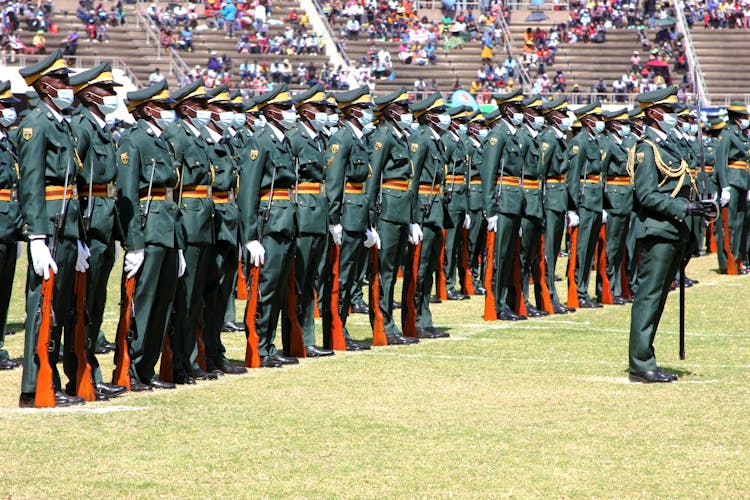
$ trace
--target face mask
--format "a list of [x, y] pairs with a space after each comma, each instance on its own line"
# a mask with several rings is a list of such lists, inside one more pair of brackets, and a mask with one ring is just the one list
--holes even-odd
[[257, 132], [261, 130], [266, 127], [267, 123], [267, 121], [263, 115], [257, 116], [252, 126], [253, 130]]
[[156, 123], [159, 127], [163, 129], [176, 121], [176, 114], [174, 110], [161, 110], [159, 117], [155, 119]]
[[676, 114], [672, 113], [664, 113], [659, 123], [661, 127], [662, 131], [667, 132], [671, 131], [675, 127], [677, 123], [677, 118]]
[[488, 135], [489, 131], [488, 129], [480, 129], [478, 132], [478, 136], [480, 139], [484, 139]]
[[337, 131], [338, 133], [339, 127], [337, 126], [332, 126], [328, 128], [328, 129], [330, 136], [333, 136]]
[[372, 111], [368, 109], [363, 109], [362, 112], [362, 116], [357, 118], [359, 122], [363, 127], [368, 124], [372, 122], [374, 116]]
[[740, 129], [743, 130], [747, 129], [750, 125], [750, 120], [748, 119], [741, 119], [739, 123]]
[[437, 125], [440, 130], [446, 130], [449, 128], [451, 121], [450, 116], [446, 114], [441, 114], [437, 115], [438, 120]]
[[362, 131], [364, 135], [366, 135], [370, 133], [375, 130], [375, 126], [374, 122], [370, 122], [364, 125]]
[[291, 129], [296, 124], [297, 120], [297, 115], [296, 110], [292, 108], [293, 109], [281, 110], [282, 118], [279, 123], [283, 128], [287, 129]]
[[328, 119], [328, 115], [323, 112], [315, 112], [313, 120], [310, 121], [312, 125], [315, 130], [320, 131], [326, 126]]
[[397, 125], [403, 129], [408, 129], [413, 123], [413, 115], [410, 113], [404, 113], [400, 114], [398, 120], [396, 121]]
[[106, 96], [102, 97], [103, 101], [102, 104], [96, 104], [101, 113], [105, 115], [112, 113], [117, 109], [118, 99], [116, 95], [112, 95], [110, 96]]
[[232, 126], [234, 119], [234, 113], [230, 111], [225, 111], [218, 113], [219, 119], [215, 121], [216, 124], [220, 129], [225, 130], [231, 126]]
[[680, 125], [681, 130], [686, 134], [690, 134], [691, 129], [691, 125], [689, 123], [685, 122], [681, 122]]
[[691, 124], [691, 134], [693, 135], [697, 135], [698, 131], [698, 125], [696, 124]]
[[563, 117], [558, 125], [559, 130], [562, 132], [567, 132], [571, 128], [573, 121], [570, 117]]
[[15, 108], [6, 108], [2, 110], [2, 114], [0, 117], [0, 125], [7, 127], [11, 126], [16, 121], [17, 115]]
[[71, 106], [74, 100], [74, 93], [72, 89], [57, 89], [57, 97], [51, 98], [51, 99], [54, 104], [59, 110], [63, 110]]
[[521, 113], [513, 113], [510, 119], [512, 125], [517, 126], [521, 125], [523, 123], [523, 119], [524, 115]]
[[541, 130], [544, 125], [544, 117], [539, 116], [535, 116], [533, 119], [531, 126], [536, 130]]
[[593, 132], [597, 134], [602, 132], [604, 130], [605, 126], [604, 122], [600, 120], [594, 121]]
[[622, 138], [626, 137], [631, 134], [631, 129], [629, 125], [621, 125], [621, 127], [619, 133]]
[[244, 126], [246, 122], [246, 115], [243, 113], [234, 113], [232, 125], [233, 126], [237, 128]]
[[327, 117], [327, 126], [332, 127], [333, 127], [338, 124], [339, 119], [338, 114], [332, 113], [334, 114], [328, 114]]
[[211, 112], [207, 110], [196, 110], [196, 116], [191, 118], [190, 119], [193, 124], [197, 129], [201, 129], [207, 125], [211, 118]]
[[458, 125], [458, 130], [457, 128], [458, 135], [466, 135], [468, 130], [468, 126], [467, 125], [462, 123]]

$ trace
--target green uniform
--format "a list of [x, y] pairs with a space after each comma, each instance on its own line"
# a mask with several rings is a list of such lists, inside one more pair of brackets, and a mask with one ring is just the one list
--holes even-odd
[[514, 136], [518, 132], [503, 119], [490, 131], [483, 146], [482, 178], [485, 217], [498, 216], [495, 243], [494, 287], [497, 313], [513, 310], [514, 304], [508, 297], [511, 285], [515, 251], [521, 220], [524, 198], [523, 190], [519, 182], [523, 174], [523, 154], [522, 143]]
[[[326, 163], [326, 194], [328, 202], [328, 224], [332, 226], [340, 224], [344, 230], [340, 249], [339, 270], [340, 291], [339, 314], [345, 328], [355, 289], [359, 284], [358, 280], [362, 274], [366, 259], [367, 252], [362, 243], [369, 220], [369, 208], [364, 186], [370, 173], [369, 164], [369, 156], [366, 138], [347, 121], [330, 139], [324, 156]], [[330, 301], [331, 287], [330, 278], [324, 287], [323, 320], [324, 346], [330, 348], [331, 322]], [[330, 277], [330, 264], [324, 275]], [[350, 334], [345, 330], [346, 339]]]
[[548, 127], [539, 137], [541, 152], [540, 160], [543, 179], [543, 201], [545, 225], [545, 241], [544, 254], [546, 261], [547, 285], [553, 305], [561, 305], [559, 296], [556, 290], [555, 277], [556, 264], [562, 241], [565, 224], [565, 216], [568, 205], [568, 194], [564, 181], [567, 170], [566, 140], [564, 134], [554, 127]]
[[457, 282], [456, 278], [457, 272], [460, 283], [465, 279], [460, 269], [460, 260], [463, 242], [463, 228], [465, 216], [468, 210], [468, 186], [467, 177], [469, 162], [465, 141], [450, 130], [442, 135], [442, 141], [445, 147], [447, 163], [445, 189], [445, 196], [448, 218], [445, 222], [445, 248], [444, 267], [443, 271], [446, 279], [446, 288], [448, 292], [455, 291]]
[[[316, 284], [319, 278], [318, 273], [321, 262], [324, 258], [328, 233], [327, 225], [328, 209], [328, 201], [321, 188], [324, 177], [324, 158], [325, 144], [320, 134], [302, 123], [298, 123], [297, 127], [287, 132], [297, 172], [296, 199], [298, 210], [299, 235], [295, 242], [295, 277], [297, 290], [292, 291], [298, 295], [298, 319], [303, 331], [303, 341], [306, 347], [315, 345], [315, 328], [314, 321]], [[285, 342], [285, 353], [289, 354], [289, 342]]]
[[[123, 240], [127, 251], [145, 249], [145, 256], [141, 269], [137, 275], [134, 299], [135, 321], [135, 334], [130, 343], [131, 375], [137, 382], [148, 383], [155, 375], [154, 368], [161, 352], [168, 319], [173, 303], [177, 283], [178, 265], [178, 248], [184, 247], [184, 237], [177, 223], [178, 207], [174, 200], [179, 179], [179, 171], [171, 148], [157, 127], [139, 119], [134, 126], [125, 130], [118, 144], [118, 204], [124, 236]], [[153, 180], [150, 205], [148, 201], [148, 191], [153, 171]], [[141, 219], [146, 214], [144, 226]]]
[[[298, 231], [296, 205], [287, 192], [295, 183], [294, 161], [289, 140], [274, 125], [270, 124], [251, 138], [248, 144], [249, 156], [241, 164], [238, 203], [240, 211], [240, 234], [243, 245], [251, 241], [260, 241], [265, 251], [265, 262], [260, 269], [258, 310], [256, 325], [259, 338], [259, 356], [264, 357], [273, 356], [278, 352], [274, 343], [279, 315], [287, 316], [286, 305], [289, 273], [295, 249], [295, 238]], [[264, 221], [263, 213], [267, 211], [268, 220]], [[249, 276], [250, 265], [246, 265], [246, 272]], [[270, 190], [273, 185], [272, 201]]]
[[[687, 247], [690, 236], [688, 228], [685, 223], [687, 199], [690, 194], [689, 172], [685, 171], [681, 177], [666, 177], [656, 163], [654, 146], [668, 169], [679, 169], [681, 160], [681, 149], [665, 136], [650, 127], [635, 146], [635, 195], [638, 215], [634, 229], [637, 241], [639, 269], [636, 280], [636, 292], [631, 314], [629, 358], [629, 367], [631, 374], [657, 370], [653, 342], [669, 291]], [[674, 194], [679, 182], [682, 182], [682, 188]]]
[[730, 198], [728, 207], [730, 238], [730, 247], [738, 267], [742, 261], [747, 238], [745, 219], [747, 208], [747, 194], [750, 187], [750, 173], [748, 165], [750, 161], [750, 144], [746, 137], [736, 125], [728, 125], [721, 133], [722, 139], [727, 142], [717, 155], [717, 164], [727, 165], [727, 179], [730, 189]]
[[538, 133], [532, 129], [528, 125], [524, 125], [516, 135], [523, 145], [523, 156], [522, 187], [524, 200], [521, 227], [521, 244], [520, 248], [521, 270], [520, 274], [522, 291], [528, 306], [530, 302], [529, 283], [532, 276], [534, 281], [535, 305], [537, 309], [542, 309], [541, 278], [539, 263], [540, 241], [544, 228], [544, 218], [542, 192], [540, 188], [543, 182], [543, 171], [541, 163], [541, 152], [538, 146]]
[[[46, 236], [50, 245], [54, 227], [53, 218], [60, 213], [63, 203], [61, 192], [67, 178], [68, 183], [66, 213], [54, 252], [54, 257], [58, 270], [55, 280], [53, 303], [54, 316], [59, 321], [51, 330], [49, 359], [53, 372], [55, 390], [61, 390], [61, 382], [57, 367], [60, 342], [63, 341], [63, 368], [70, 381], [75, 375], [72, 331], [66, 331], [62, 340], [63, 322], [73, 307], [73, 288], [79, 235], [80, 215], [79, 202], [72, 189], [81, 166], [75, 152], [75, 142], [68, 122], [59, 114], [42, 102], [28, 114], [17, 129], [15, 139], [18, 149], [18, 160], [20, 172], [19, 197], [24, 222], [23, 233], [27, 236]], [[36, 378], [38, 369], [35, 354], [41, 292], [43, 278], [34, 272], [29, 251], [29, 263], [26, 287], [26, 317], [22, 393], [35, 393]], [[51, 195], [51, 190], [57, 188], [59, 192], [57, 197]]]
[[203, 288], [205, 283], [208, 246], [214, 243], [213, 213], [214, 205], [209, 195], [213, 177], [212, 167], [209, 157], [209, 150], [213, 148], [187, 120], [181, 119], [164, 131], [164, 138], [170, 142], [175, 153], [177, 163], [180, 167], [181, 180], [178, 221], [185, 236], [186, 246], [184, 252], [186, 266], [185, 273], [178, 279], [175, 297], [173, 331], [171, 342], [173, 353], [172, 365], [175, 377], [197, 371], [196, 356], [196, 327], [201, 318], [201, 311], [203, 299]]
[[367, 187], [368, 204], [370, 209], [370, 220], [377, 229], [381, 240], [381, 247], [379, 251], [379, 265], [381, 289], [379, 306], [383, 316], [386, 334], [393, 335], [401, 333], [393, 317], [393, 302], [398, 270], [404, 256], [408, 238], [409, 224], [414, 222], [414, 198], [407, 185], [411, 178], [411, 169], [408, 140], [404, 134], [388, 121], [376, 128], [370, 137], [370, 160], [372, 168], [372, 177]]
[[569, 165], [566, 177], [566, 184], [569, 195], [569, 202], [573, 204], [569, 209], [576, 211], [580, 220], [577, 239], [577, 247], [575, 277], [579, 300], [590, 301], [588, 290], [590, 276], [595, 247], [598, 240], [601, 225], [603, 205], [603, 185], [601, 181], [601, 167], [602, 153], [599, 147], [598, 139], [586, 130], [582, 131], [572, 139], [567, 150]]
[[[706, 138], [704, 148], [705, 167], [706, 171], [705, 178], [706, 189], [709, 197], [719, 197], [722, 189], [729, 187], [727, 176], [728, 176], [726, 163], [722, 162], [720, 158], [727, 143], [725, 135], [717, 135], [719, 136]], [[724, 250], [724, 238], [723, 215], [720, 209], [717, 219], [714, 222], [714, 233], [717, 249], [717, 254], [719, 269], [725, 271], [727, 267], [727, 256]], [[699, 170], [696, 180], [698, 186], [701, 187], [704, 181], [702, 173]]]
[[225, 355], [226, 350], [221, 341], [221, 330], [228, 304], [232, 299], [239, 256], [238, 238], [239, 232], [239, 211], [236, 201], [236, 193], [238, 181], [239, 158], [231, 140], [233, 136], [229, 131], [222, 136], [205, 126], [201, 131], [201, 135], [209, 146], [208, 151], [209, 160], [214, 170], [212, 193], [214, 203], [213, 218], [213, 227], [214, 245], [207, 245], [204, 268], [205, 280], [203, 292], [204, 316], [203, 340], [205, 348], [206, 371], [211, 372], [229, 363]]
[[0, 129], [0, 361], [6, 361], [10, 359], [8, 351], [4, 349], [5, 329], [16, 267], [18, 233], [20, 225], [20, 208], [18, 202], [18, 161], [15, 146], [5, 132]]
[[466, 142], [467, 154], [469, 160], [468, 173], [469, 184], [468, 193], [468, 212], [471, 221], [469, 231], [469, 263], [471, 271], [474, 289], [483, 289], [483, 256], [486, 244], [486, 221], [483, 215], [483, 208], [482, 185], [480, 173], [482, 168], [482, 147], [480, 141], [471, 136]]
[[[106, 124], [86, 108], [82, 108], [71, 120], [71, 127], [77, 142], [76, 147], [83, 166], [77, 180], [82, 216], [87, 216], [90, 207], [89, 227], [86, 233], [86, 243], [90, 249], [89, 267], [86, 273], [86, 306], [89, 322], [86, 328], [86, 341], [87, 356], [95, 383], [104, 382], [95, 353], [95, 349], [101, 326], [107, 298], [107, 286], [115, 258], [115, 243], [119, 226], [116, 211], [116, 181], [117, 173], [116, 148], [110, 132], [104, 128]], [[74, 393], [76, 385], [75, 370], [69, 384], [69, 393]], [[88, 199], [89, 183], [93, 172], [92, 199]], [[77, 367], [77, 357], [70, 362]], [[72, 322], [67, 327], [74, 328]]]

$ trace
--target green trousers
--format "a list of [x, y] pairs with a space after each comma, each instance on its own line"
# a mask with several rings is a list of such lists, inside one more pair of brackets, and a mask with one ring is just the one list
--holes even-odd
[[237, 271], [237, 264], [239, 256], [238, 246], [226, 241], [219, 241], [208, 247], [205, 262], [205, 279], [203, 291], [204, 316], [203, 325], [203, 340], [205, 347], [206, 370], [210, 372], [229, 362], [225, 356], [226, 350], [221, 341], [221, 332], [228, 303], [233, 302], [232, 298]]
[[[339, 299], [338, 310], [345, 332], [345, 337], [350, 338], [349, 334], [346, 328], [346, 322], [353, 299], [355, 286], [359, 286], [359, 279], [361, 278], [366, 258], [367, 249], [363, 245], [363, 232], [343, 230], [342, 243], [340, 247], [339, 268]], [[337, 306], [331, 304], [332, 282], [331, 278], [332, 274], [331, 262], [327, 262], [324, 278], [323, 301], [321, 313], [322, 317], [324, 346], [330, 349], [331, 341], [331, 308]]]
[[513, 286], [512, 278], [514, 261], [516, 257], [516, 244], [521, 221], [521, 215], [499, 213], [497, 223], [497, 230], [495, 238], [495, 260], [493, 281], [497, 313], [515, 309], [515, 291], [510, 290]]
[[730, 186], [731, 194], [730, 200], [728, 205], [730, 238], [730, 247], [738, 267], [742, 261], [742, 255], [746, 248], [747, 244], [747, 228], [745, 222], [747, 207], [747, 190], [739, 189], [734, 186]]
[[657, 367], [653, 342], [672, 282], [675, 277], [687, 247], [688, 242], [651, 237], [639, 239], [637, 244], [639, 264], [634, 302], [632, 308], [629, 347], [629, 371], [635, 373], [655, 370]]
[[[315, 234], [303, 233], [296, 239], [295, 260], [295, 269], [296, 289], [292, 293], [297, 293], [298, 317], [303, 333], [303, 341], [305, 346], [315, 345], [316, 340], [314, 319], [316, 282], [318, 282], [318, 272], [320, 263], [324, 256], [327, 239], [327, 234]], [[289, 353], [291, 346], [287, 347], [288, 343], [284, 342], [285, 353]]]
[[578, 213], [580, 222], [578, 231], [577, 244], [575, 276], [579, 300], [585, 300], [590, 301], [590, 296], [588, 290], [593, 259], [601, 225], [602, 216], [601, 212], [591, 211], [581, 207]]
[[469, 263], [471, 270], [472, 278], [475, 289], [480, 286], [483, 286], [484, 266], [484, 253], [486, 249], [486, 232], [487, 224], [485, 219], [481, 210], [473, 210], [468, 212], [471, 219], [471, 223], [469, 231]]
[[633, 230], [637, 216], [634, 211], [630, 216], [629, 229], [626, 238], [626, 248], [627, 252], [626, 261], [626, 273], [631, 286], [631, 295], [635, 294], [635, 286], [638, 267], [638, 261], [636, 253], [636, 244], [635, 231]]
[[[417, 315], [416, 328], [424, 328], [433, 327], [432, 315], [429, 307], [435, 273], [437, 269], [439, 254], [442, 249], [442, 229], [438, 226], [431, 224], [422, 224], [423, 238], [418, 266], [415, 295], [413, 299]], [[413, 258], [409, 258], [406, 263], [403, 282], [407, 284], [414, 271]], [[405, 304], [410, 298], [406, 296], [407, 287], [405, 285], [402, 292], [402, 303]], [[406, 307], [402, 307], [402, 325], [404, 322], [407, 311]], [[411, 254], [414, 247], [410, 247]]]
[[[402, 333], [395, 322], [393, 314], [393, 303], [398, 272], [401, 263], [408, 238], [408, 224], [394, 223], [383, 220], [379, 222], [378, 231], [381, 241], [381, 247], [379, 251], [380, 291], [380, 309], [383, 316], [386, 334], [390, 336]], [[371, 323], [373, 315], [371, 312]]]
[[[63, 337], [63, 326], [66, 319], [73, 309], [73, 292], [77, 247], [76, 240], [62, 238], [58, 241], [55, 256], [58, 271], [55, 278], [52, 306], [56, 325], [51, 328], [49, 350], [48, 354], [53, 373], [53, 382], [57, 391], [62, 389], [61, 381], [57, 366], [60, 343], [63, 342], [63, 369], [69, 379], [76, 374], [72, 362], [75, 358], [72, 331], [68, 330]], [[40, 319], [41, 291], [43, 278], [35, 273], [32, 265], [30, 252], [28, 252], [29, 267], [27, 271], [26, 290], [26, 316], [22, 384], [21, 393], [35, 393], [39, 359], [36, 355], [37, 333]]]
[[5, 333], [5, 329], [7, 322], [9, 304], [12, 292], [17, 256], [17, 243], [13, 241], [0, 242], [0, 361], [6, 361], [10, 359], [8, 351], [4, 349]]
[[533, 217], [523, 217], [521, 223], [522, 234], [521, 237], [521, 264], [520, 271], [522, 291], [526, 302], [531, 303], [529, 289], [530, 277], [534, 279], [535, 308], [542, 309], [541, 272], [539, 258], [540, 240], [544, 226], [544, 221]]
[[606, 246], [607, 264], [606, 269], [611, 289], [612, 296], [622, 296], [623, 291], [622, 282], [622, 268], [626, 250], [626, 244], [628, 233], [628, 228], [630, 221], [630, 214], [624, 215], [617, 215], [608, 213], [606, 228]]
[[544, 253], [546, 261], [546, 279], [551, 299], [553, 304], [560, 304], [560, 299], [556, 289], [555, 275], [558, 256], [560, 252], [565, 225], [565, 213], [551, 210], [545, 210], [545, 242]]
[[446, 291], [456, 290], [456, 284], [462, 282], [464, 278], [460, 270], [460, 259], [462, 254], [463, 236], [463, 225], [466, 212], [462, 211], [448, 211], [451, 223], [446, 222], [445, 239], [444, 274], [446, 278]]
[[[143, 264], [137, 277], [134, 299], [135, 320], [134, 337], [130, 343], [131, 375], [136, 381], [147, 383], [155, 374], [155, 366], [160, 357], [168, 320], [172, 309], [177, 284], [178, 260], [177, 250], [156, 245], [146, 245]], [[126, 275], [123, 271], [123, 283], [122, 294], [124, 297], [124, 282]]]

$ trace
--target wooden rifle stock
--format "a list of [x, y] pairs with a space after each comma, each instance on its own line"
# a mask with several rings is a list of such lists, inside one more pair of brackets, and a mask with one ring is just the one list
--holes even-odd
[[489, 321], [497, 320], [497, 310], [493, 283], [495, 244], [496, 231], [487, 231], [485, 272], [484, 281], [484, 287], [486, 290], [485, 297], [484, 320]]
[[[410, 337], [417, 337], [416, 325], [417, 319], [417, 314], [415, 300], [418, 277], [419, 263], [421, 256], [422, 243], [421, 241], [411, 247], [412, 257], [412, 262], [410, 272], [408, 275], [409, 280], [406, 284], [407, 288], [406, 299], [402, 305], [403, 308], [406, 308], [403, 327], [403, 335]], [[429, 300], [429, 297], [423, 297], [423, 300]]]
[[35, 392], [35, 407], [39, 408], [52, 407], [56, 406], [52, 367], [49, 358], [49, 346], [52, 324], [52, 314], [55, 274], [53, 270], [49, 268], [49, 278], [42, 281], [39, 318], [36, 347], [38, 363], [38, 369]]
[[[539, 277], [541, 292], [542, 309], [551, 315], [554, 314], [554, 310], [548, 285], [547, 280], [547, 265], [545, 255], [545, 247], [544, 234], [540, 235], [539, 254]], [[552, 270], [552, 275], [554, 280], [554, 270]]]
[[174, 314], [175, 316], [174, 310], [172, 310], [165, 333], [162, 349], [159, 374], [158, 379], [168, 382], [173, 382], [174, 377], [173, 362], [173, 351], [171, 347], [171, 343], [173, 336]]
[[461, 254], [462, 256], [460, 264], [463, 275], [463, 284], [461, 293], [467, 295], [474, 295], [475, 292], [473, 284], [473, 276], [471, 270], [470, 259], [469, 232], [466, 228], [462, 228], [462, 250]]
[[379, 252], [376, 244], [370, 248], [370, 268], [371, 274], [370, 278], [369, 305], [373, 318], [372, 322], [373, 336], [373, 346], [383, 346], [388, 345], [384, 324], [384, 318], [380, 307], [381, 295], [379, 269]]
[[74, 349], [77, 360], [76, 383], [76, 395], [87, 401], [95, 401], [96, 397], [92, 381], [92, 370], [88, 361], [86, 343], [87, 338], [86, 317], [86, 272], [76, 272], [74, 285], [76, 301], [75, 312], [75, 318]]
[[446, 248], [446, 240], [447, 230], [443, 229], [441, 233], [442, 235], [437, 268], [437, 287], [436, 294], [440, 300], [447, 300], [447, 287], [445, 269], [446, 256], [445, 252]]
[[131, 361], [129, 353], [129, 338], [132, 327], [133, 313], [132, 315], [136, 280], [134, 276], [125, 278], [125, 293], [122, 302], [119, 322], [116, 337], [116, 344], [115, 369], [113, 377], [113, 384], [124, 386], [129, 390], [131, 389], [130, 365]]
[[568, 265], [567, 271], [568, 289], [567, 307], [572, 308], [579, 308], [578, 292], [575, 273], [576, 265], [577, 244], [578, 226], [568, 227], [570, 239], [570, 243]]
[[729, 216], [727, 207], [723, 207], [721, 210], [722, 214], [722, 222], [724, 231], [723, 242], [723, 249], [726, 254], [727, 264], [726, 275], [738, 275], [739, 273], [736, 261], [731, 249], [731, 238], [729, 226]]
[[257, 368], [261, 366], [260, 362], [259, 347], [259, 336], [257, 330], [257, 304], [259, 297], [259, 288], [260, 266], [250, 266], [250, 272], [248, 277], [247, 290], [247, 303], [245, 317], [245, 325], [247, 336], [245, 359], [245, 367], [252, 368]]
[[205, 372], [206, 370], [205, 344], [203, 340], [203, 334], [205, 326], [204, 320], [205, 318], [204, 312], [204, 308], [201, 308], [201, 312], [199, 314], [198, 322], [195, 333], [196, 341], [197, 353], [196, 362], [201, 370]]
[[343, 323], [341, 319], [339, 308], [340, 294], [340, 276], [339, 272], [340, 260], [340, 246], [332, 243], [329, 249], [329, 256], [331, 264], [331, 294], [329, 306], [331, 318], [330, 349], [342, 351], [346, 350], [346, 343], [343, 328]]
[[247, 283], [243, 268], [242, 260], [241, 256], [238, 262], [237, 280], [236, 289], [236, 298], [240, 300], [247, 300]]
[[300, 321], [298, 311], [298, 289], [297, 285], [294, 259], [291, 264], [291, 270], [289, 274], [289, 278], [287, 300], [287, 313], [291, 325], [290, 334], [290, 348], [289, 352], [292, 357], [302, 358], [306, 358], [306, 352], [303, 337], [303, 330]]
[[717, 253], [717, 244], [715, 234], [715, 221], [710, 221], [707, 226], [708, 240], [708, 253], [712, 254]]
[[515, 313], [522, 316], [527, 316], [528, 312], [525, 303], [525, 298], [523, 293], [523, 289], [521, 277], [521, 238], [517, 235], [513, 258], [514, 262], [513, 269], [513, 285], [516, 291], [515, 298]]
[[627, 272], [627, 265], [626, 267], [627, 259], [627, 251], [623, 257], [620, 270], [621, 275], [621, 279], [622, 297], [629, 300], [633, 300], [632, 291], [631, 293], [629, 278]]
[[613, 298], [610, 280], [607, 274], [606, 234], [606, 225], [602, 224], [600, 229], [597, 246], [596, 259], [596, 267], [597, 273], [601, 281], [601, 303], [607, 305], [613, 305]]

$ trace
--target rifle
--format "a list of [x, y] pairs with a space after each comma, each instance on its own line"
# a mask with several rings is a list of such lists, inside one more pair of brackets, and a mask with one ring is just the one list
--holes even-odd
[[206, 371], [205, 344], [203, 340], [203, 332], [205, 328], [205, 306], [203, 306], [200, 311], [195, 334], [196, 340], [196, 349], [197, 351], [196, 362], [201, 370], [205, 372]]
[[[56, 407], [52, 367], [48, 356], [56, 347], [51, 338], [51, 330], [55, 323], [53, 304], [55, 274], [53, 270], [49, 268], [49, 278], [42, 282], [39, 308], [38, 308], [35, 315], [39, 318], [36, 343], [36, 350], [38, 361], [38, 370], [35, 391], [35, 407]], [[50, 245], [50, 255], [54, 261], [57, 243], [63, 231], [67, 212], [67, 203], [68, 185], [70, 170], [70, 156], [68, 156], [64, 181], [63, 198], [60, 212], [54, 215], [52, 219], [54, 224], [52, 238]]]
[[173, 362], [173, 351], [171, 347], [171, 340], [170, 338], [173, 328], [175, 313], [174, 306], [171, 311], [165, 333], [163, 342], [160, 362], [159, 379], [168, 382], [173, 382], [174, 376], [174, 371], [172, 366]]
[[[146, 206], [144, 212], [141, 216], [141, 229], [144, 230], [150, 210], [150, 207], [152, 199], [152, 189], [155, 170], [155, 159], [152, 158], [151, 162], [152, 164], [151, 172], [149, 181], [147, 197]], [[182, 187], [182, 182], [180, 184]]]
[[129, 391], [131, 387], [129, 344], [133, 337], [134, 333], [133, 327], [135, 318], [134, 299], [136, 281], [135, 277], [126, 277], [124, 286], [125, 290], [124, 296], [121, 302], [121, 309], [116, 338], [115, 368], [113, 376], [113, 384], [120, 385], [126, 387]]
[[[379, 251], [376, 244], [369, 249], [370, 265], [370, 289], [369, 293], [370, 311], [372, 312], [373, 346], [383, 346], [388, 345], [383, 316], [380, 306], [381, 298], [379, 267]], [[374, 225], [377, 231], [377, 221], [379, 216], [382, 211], [382, 174], [381, 172], [379, 198], [375, 208], [376, 215]]]
[[568, 230], [570, 238], [570, 247], [568, 250], [569, 257], [567, 271], [568, 289], [567, 308], [576, 308], [580, 307], [578, 296], [578, 292], [575, 273], [576, 265], [578, 226], [569, 227]]
[[463, 276], [463, 285], [461, 291], [462, 294], [470, 295], [474, 295], [475, 291], [473, 285], [473, 276], [471, 270], [470, 259], [469, 230], [465, 228], [462, 228], [462, 240], [461, 265]]
[[[547, 281], [547, 265], [545, 253], [545, 244], [544, 235], [543, 231], [540, 237], [539, 252], [539, 279], [541, 292], [542, 308], [545, 311], [550, 314], [554, 314], [554, 309], [551, 298]], [[554, 278], [554, 269], [553, 271], [553, 280]]]
[[[331, 268], [331, 295], [329, 305], [331, 320], [329, 345], [325, 346], [335, 350], [346, 350], [346, 344], [342, 319], [339, 312], [340, 290], [340, 246], [332, 242], [329, 251], [329, 260]], [[344, 200], [347, 178], [345, 173], [342, 186], [342, 191], [339, 215], [343, 215], [344, 205]]]
[[299, 318], [301, 310], [297, 299], [301, 292], [296, 276], [294, 261], [293, 259], [289, 276], [288, 288], [287, 313], [291, 325], [290, 334], [290, 338], [289, 355], [299, 358], [306, 358], [306, 352], [303, 340], [303, 330]]
[[601, 303], [604, 304], [610, 305], [614, 303], [612, 294], [611, 283], [607, 274], [606, 234], [606, 224], [602, 224], [600, 228], [597, 245], [596, 258], [596, 271], [601, 281]]
[[76, 395], [87, 401], [95, 401], [96, 397], [92, 381], [92, 370], [87, 357], [87, 349], [89, 343], [87, 337], [86, 304], [87, 272], [76, 272], [75, 277], [75, 295], [76, 299], [75, 314], [76, 318], [74, 340], [74, 348], [77, 361], [76, 388]]
[[485, 290], [484, 317], [484, 321], [494, 321], [498, 319], [493, 283], [494, 264], [495, 244], [496, 231], [487, 231], [486, 253], [485, 264], [484, 286]]

